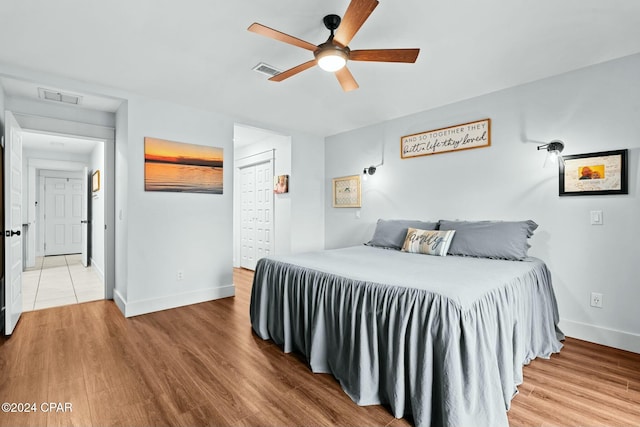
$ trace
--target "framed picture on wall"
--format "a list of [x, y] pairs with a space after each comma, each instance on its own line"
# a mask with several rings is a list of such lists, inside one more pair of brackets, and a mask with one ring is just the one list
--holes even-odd
[[92, 178], [92, 192], [96, 192], [99, 191], [100, 187], [100, 170], [97, 170], [93, 173]]
[[361, 183], [359, 175], [354, 175], [352, 176], [348, 176], [336, 178], [333, 179], [332, 192], [333, 207], [340, 208], [344, 208], [361, 207]]
[[277, 175], [279, 176], [274, 176], [274, 193], [279, 194], [288, 193], [289, 189], [289, 175]]
[[205, 146], [150, 137], [144, 137], [144, 185], [145, 191], [175, 192], [210, 194], [223, 194], [223, 148], [219, 147]]
[[628, 194], [627, 149], [621, 150], [563, 156], [559, 166], [559, 196], [597, 195]]

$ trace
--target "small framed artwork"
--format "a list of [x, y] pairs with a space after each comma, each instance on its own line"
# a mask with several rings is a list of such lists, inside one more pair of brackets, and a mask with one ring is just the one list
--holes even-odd
[[344, 208], [361, 207], [361, 183], [359, 175], [355, 175], [351, 176], [347, 176], [333, 179], [332, 191], [333, 195], [333, 207], [340, 208]]
[[597, 195], [628, 194], [627, 149], [621, 150], [562, 156], [563, 161], [559, 163], [559, 196]]
[[96, 192], [100, 190], [100, 170], [97, 170], [93, 173], [92, 178], [92, 192]]
[[289, 175], [277, 175], [279, 176], [274, 176], [274, 193], [279, 194], [288, 193], [289, 189]]

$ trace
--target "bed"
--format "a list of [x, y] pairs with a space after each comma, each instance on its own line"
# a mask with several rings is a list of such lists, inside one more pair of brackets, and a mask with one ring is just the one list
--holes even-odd
[[305, 356], [313, 372], [332, 374], [357, 405], [386, 404], [396, 418], [410, 416], [417, 426], [508, 425], [506, 413], [522, 379], [522, 366], [536, 357], [547, 357], [561, 349], [563, 336], [557, 326], [559, 318], [549, 270], [541, 260], [529, 256], [518, 261], [464, 256], [429, 256], [374, 246], [362, 245], [340, 249], [260, 259], [255, 270], [250, 309], [252, 327], [257, 335], [281, 345], [285, 352], [299, 352]]

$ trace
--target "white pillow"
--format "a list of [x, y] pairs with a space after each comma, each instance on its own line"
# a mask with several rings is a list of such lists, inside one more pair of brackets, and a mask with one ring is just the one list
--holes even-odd
[[412, 228], [408, 228], [402, 251], [412, 253], [417, 253], [440, 256], [446, 256], [448, 250], [456, 230], [448, 230], [444, 231], [436, 230], [424, 230]]

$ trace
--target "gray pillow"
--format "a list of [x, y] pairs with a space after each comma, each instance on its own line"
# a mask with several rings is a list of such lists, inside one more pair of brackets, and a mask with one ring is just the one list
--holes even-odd
[[529, 246], [527, 240], [538, 226], [533, 220], [521, 221], [455, 221], [439, 220], [439, 230], [455, 230], [456, 232], [449, 248], [448, 253], [452, 255], [458, 255], [489, 258], [515, 260], [522, 260], [526, 258]]
[[436, 230], [438, 222], [427, 222], [415, 220], [389, 220], [379, 219], [373, 236], [371, 240], [364, 244], [371, 246], [401, 250], [409, 227], [424, 230]]

